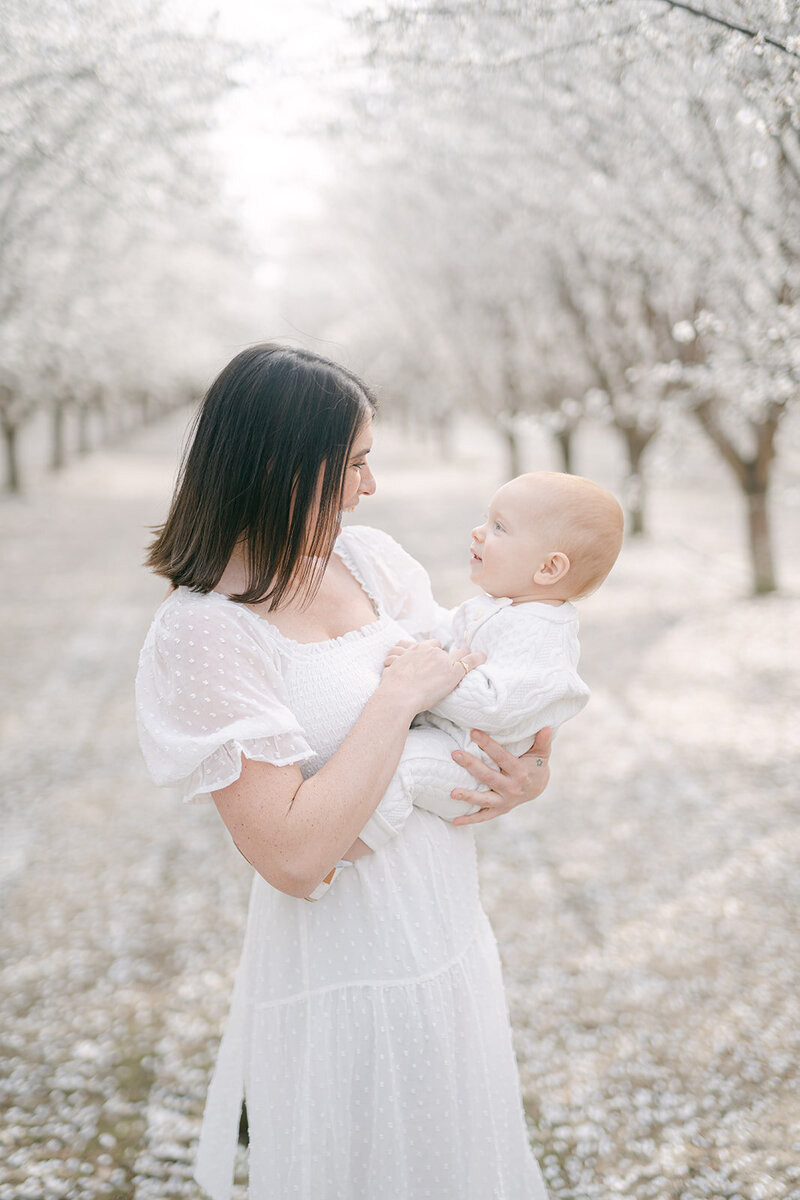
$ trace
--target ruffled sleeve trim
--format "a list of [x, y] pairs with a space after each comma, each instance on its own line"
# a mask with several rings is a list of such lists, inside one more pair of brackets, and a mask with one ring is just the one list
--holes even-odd
[[270, 763], [275, 766], [285, 766], [312, 758], [315, 753], [299, 733], [287, 732], [256, 738], [251, 738], [241, 741], [233, 739], [220, 746], [204, 760], [181, 785], [182, 798], [185, 803], [201, 803], [210, 801], [212, 792], [219, 790], [236, 781], [241, 776], [243, 755], [248, 760]]

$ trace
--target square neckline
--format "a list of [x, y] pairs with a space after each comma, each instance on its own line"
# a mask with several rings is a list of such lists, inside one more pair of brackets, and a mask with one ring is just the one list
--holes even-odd
[[223, 593], [213, 590], [206, 594], [215, 596], [245, 612], [263, 626], [267, 626], [276, 639], [293, 648], [323, 648], [349, 642], [371, 634], [383, 625], [385, 617], [383, 607], [378, 598], [368, 587], [345, 544], [341, 544], [342, 536], [346, 531], [342, 530], [337, 537], [332, 552], [342, 563], [370, 603], [376, 615], [374, 620], [335, 637], [321, 640], [299, 641], [284, 634], [266, 617], [261, 616], [246, 605], [233, 600]]

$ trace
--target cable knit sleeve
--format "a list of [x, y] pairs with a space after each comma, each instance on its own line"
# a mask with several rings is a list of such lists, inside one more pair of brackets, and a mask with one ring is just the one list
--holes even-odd
[[223, 597], [196, 595], [180, 589], [164, 603], [154, 619], [141, 652], [136, 681], [136, 708], [140, 743], [148, 770], [157, 785], [180, 787], [184, 801], [209, 798], [209, 793], [231, 784], [241, 773], [242, 756], [282, 766], [309, 758], [314, 753], [286, 702], [278, 652], [258, 628], [258, 617], [242, 611]]
[[486, 662], [469, 673], [462, 682], [431, 711], [464, 729], [480, 728], [504, 744], [532, 740], [541, 727], [550, 726], [555, 728], [582, 710], [589, 697], [589, 690], [577, 671], [578, 654], [577, 620], [560, 623], [537, 618], [529, 606], [504, 609], [481, 627], [472, 640], [470, 649], [487, 654]]
[[387, 533], [367, 526], [347, 526], [340, 535], [336, 550], [364, 582], [368, 591], [381, 610], [394, 619], [414, 638], [435, 637], [445, 644], [449, 643], [452, 613], [436, 603], [433, 596], [430, 579], [424, 567], [405, 551], [399, 543]]

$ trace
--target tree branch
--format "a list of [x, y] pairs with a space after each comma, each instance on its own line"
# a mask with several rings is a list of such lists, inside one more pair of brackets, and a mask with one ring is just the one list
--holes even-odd
[[788, 45], [769, 35], [712, 13], [679, 0], [654, 0], [654, 2], [665, 4], [670, 8], [683, 11], [691, 15], [741, 34], [753, 40], [760, 40], [790, 57], [800, 61], [800, 53], [791, 49]]
[[753, 460], [749, 460], [739, 453], [734, 444], [717, 421], [711, 400], [702, 400], [693, 407], [693, 411], [709, 438], [733, 471], [741, 486], [745, 487], [749, 467], [753, 466]]

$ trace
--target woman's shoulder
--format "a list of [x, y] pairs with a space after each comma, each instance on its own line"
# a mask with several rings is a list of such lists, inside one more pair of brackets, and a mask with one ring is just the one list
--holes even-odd
[[364, 525], [353, 525], [343, 528], [336, 542], [336, 551], [345, 558], [361, 577], [377, 585], [379, 591], [386, 586], [395, 587], [399, 580], [407, 580], [409, 576], [424, 572], [423, 568], [400, 544], [393, 536], [381, 529]]
[[151, 627], [171, 633], [191, 633], [199, 626], [209, 625], [231, 629], [239, 626], [241, 607], [220, 593], [194, 591], [184, 586], [173, 589], [163, 601], [154, 614]]
[[382, 530], [370, 526], [352, 525], [342, 529], [336, 548], [369, 592], [389, 615], [404, 622], [410, 622], [409, 629], [421, 632], [432, 628], [436, 618], [436, 607], [432, 597], [430, 580], [426, 571], [400, 544], [394, 537]]
[[185, 653], [191, 658], [207, 661], [210, 655], [265, 653], [274, 656], [277, 652], [277, 646], [269, 636], [269, 625], [243, 606], [216, 592], [197, 592], [185, 587], [177, 587], [162, 603], [154, 614], [143, 648], [143, 654], [149, 649], [165, 654]]

